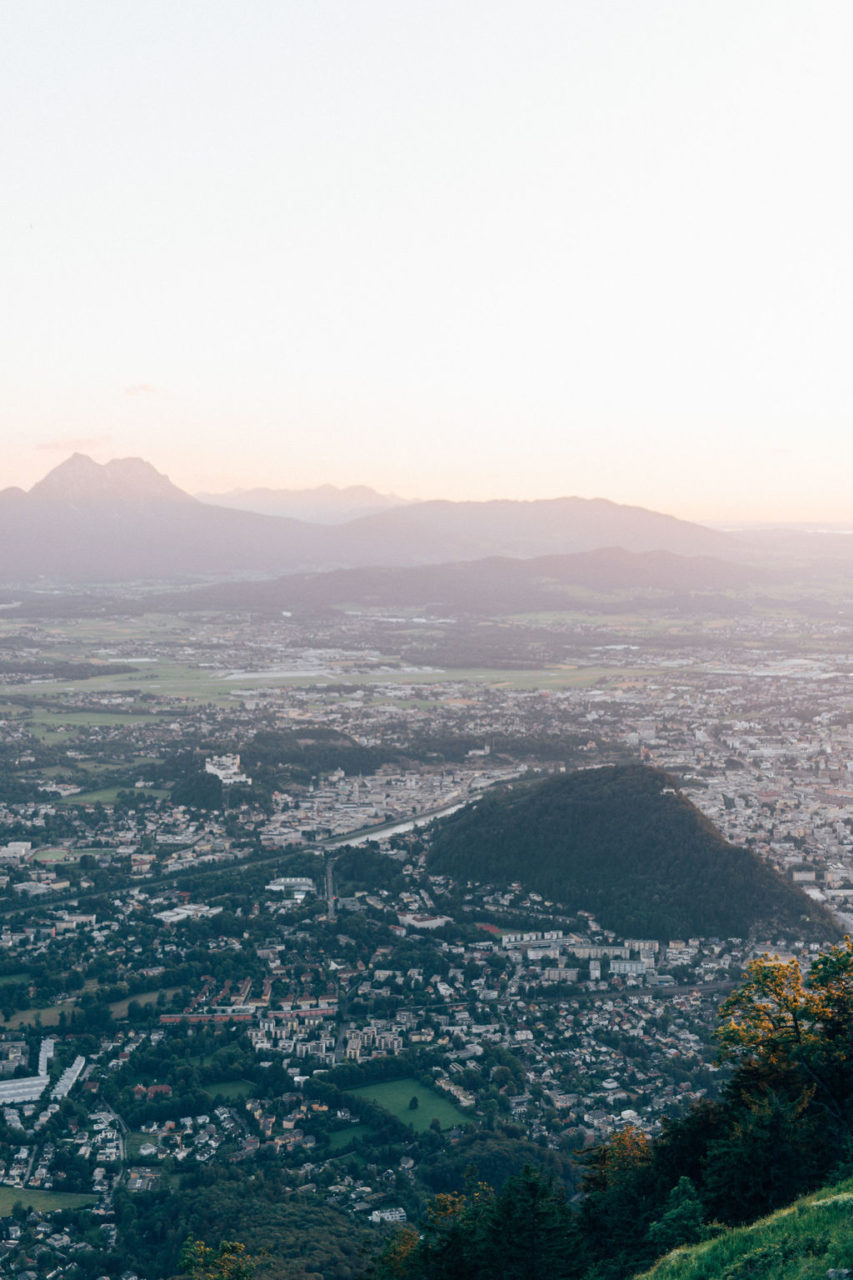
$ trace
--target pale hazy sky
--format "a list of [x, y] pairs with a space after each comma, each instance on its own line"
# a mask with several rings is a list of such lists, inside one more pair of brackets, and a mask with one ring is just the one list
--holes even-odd
[[99, 459], [141, 454], [187, 490], [364, 482], [414, 497], [603, 496], [701, 518], [853, 519], [853, 2], [841, 0], [3, 0], [0, 17], [0, 483], [29, 485], [76, 448]]

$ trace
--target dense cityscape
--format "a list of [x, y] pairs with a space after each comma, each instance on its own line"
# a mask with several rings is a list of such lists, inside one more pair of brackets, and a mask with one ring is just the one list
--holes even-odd
[[[13, 1210], [1, 1248], [8, 1267], [23, 1275], [150, 1275], [128, 1266], [129, 1202], [165, 1190], [194, 1166], [277, 1169], [286, 1194], [309, 1198], [373, 1231], [414, 1218], [466, 1161], [506, 1173], [535, 1151], [576, 1188], [575, 1155], [627, 1127], [656, 1136], [664, 1119], [717, 1092], [721, 1080], [713, 1034], [717, 1007], [752, 957], [768, 952], [809, 962], [820, 945], [803, 937], [621, 937], [577, 903], [549, 900], [522, 885], [455, 881], [430, 869], [431, 825], [489, 790], [540, 775], [634, 760], [662, 769], [731, 842], [751, 848], [833, 912], [842, 930], [853, 886], [847, 630], [814, 625], [811, 641], [778, 618], [722, 622], [709, 634], [674, 618], [667, 628], [581, 619], [568, 643], [557, 625], [516, 626], [522, 644], [561, 646], [563, 662], [488, 674], [413, 665], [399, 656], [419, 628], [446, 645], [455, 625], [379, 613], [347, 616], [338, 629], [292, 618], [172, 617], [167, 624], [6, 622], [2, 752], [5, 798], [0, 808], [2, 1194]], [[84, 678], [56, 678], [56, 663], [77, 661], [83, 631], [90, 661]]]

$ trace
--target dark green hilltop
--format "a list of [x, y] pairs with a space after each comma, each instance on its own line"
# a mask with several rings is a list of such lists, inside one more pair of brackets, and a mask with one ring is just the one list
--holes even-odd
[[831, 915], [750, 850], [732, 845], [678, 788], [676, 780], [661, 770], [639, 765], [617, 765], [557, 775], [503, 787], [439, 823], [428, 862], [433, 873], [500, 886], [515, 882], [573, 910], [591, 911], [602, 926], [624, 936], [667, 938], [690, 936], [835, 938], [840, 932]]

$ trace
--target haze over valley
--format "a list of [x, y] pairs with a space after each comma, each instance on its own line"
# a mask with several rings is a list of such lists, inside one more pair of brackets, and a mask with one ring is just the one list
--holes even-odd
[[[650, 1144], [721, 1096], [713, 1032], [718, 1009], [752, 959], [779, 951], [804, 967], [853, 926], [851, 601], [846, 540], [838, 534], [725, 532], [602, 499], [410, 503], [324, 523], [221, 506], [189, 496], [141, 458], [99, 464], [77, 453], [29, 490], [0, 492], [6, 556], [0, 599], [0, 980], [3, 1197], [34, 1207], [32, 1221], [0, 1248], [14, 1264], [54, 1214], [45, 1258], [85, 1252], [93, 1276], [113, 1266], [152, 1280], [172, 1275], [185, 1237], [213, 1232], [206, 1206], [213, 1197], [218, 1236], [270, 1254], [263, 1276], [355, 1275], [395, 1223], [416, 1221], [436, 1189], [461, 1186], [472, 1163], [497, 1186], [542, 1162], [575, 1195], [582, 1175], [577, 1152], [629, 1133]], [[245, 1177], [257, 1198], [251, 1224], [244, 1214]], [[177, 1186], [181, 1212], [160, 1227]]]
[[26, 1280], [848, 1280], [853, 1268], [853, 451], [851, 170], [853, 7], [838, 0], [723, 0], [702, 7], [661, 0], [274, 3], [195, 0], [59, 5], [10, 0], [0, 8], [3, 150], [0, 467], [0, 1275]]

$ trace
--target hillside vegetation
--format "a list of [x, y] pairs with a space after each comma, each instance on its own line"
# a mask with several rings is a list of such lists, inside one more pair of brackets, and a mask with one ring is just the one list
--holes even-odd
[[826, 1280], [827, 1272], [853, 1267], [853, 1178], [824, 1189], [748, 1227], [733, 1229], [708, 1242], [675, 1250], [656, 1263], [640, 1280], [765, 1280]]
[[430, 855], [431, 870], [457, 878], [499, 885], [517, 882], [575, 910], [591, 911], [603, 926], [626, 936], [679, 937], [696, 935], [745, 937], [757, 933], [827, 939], [839, 934], [831, 916], [749, 850], [733, 846], [678, 790], [674, 779], [658, 770], [637, 765], [620, 765], [565, 774], [503, 788], [444, 820], [438, 827]]

